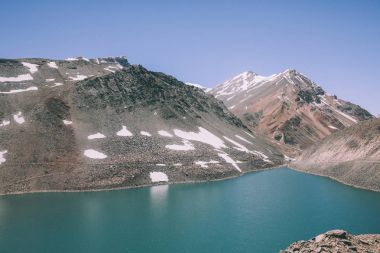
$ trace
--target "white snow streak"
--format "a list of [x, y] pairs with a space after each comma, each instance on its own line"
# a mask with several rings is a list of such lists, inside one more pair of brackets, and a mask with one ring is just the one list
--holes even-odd
[[241, 170], [237, 164], [238, 163], [231, 158], [229, 156], [227, 153], [218, 153], [218, 156], [222, 158], [228, 163], [230, 163], [233, 167], [234, 165], [235, 169], [239, 171], [240, 173], [241, 171]]
[[177, 136], [187, 140], [202, 142], [210, 145], [217, 149], [223, 148], [227, 148], [226, 147], [222, 139], [221, 139], [212, 133], [205, 129], [201, 127], [198, 127], [199, 131], [198, 133], [194, 132], [186, 132], [181, 130], [175, 129], [174, 130], [174, 134]]
[[58, 67], [56, 63], [57, 62], [49, 62], [47, 65], [52, 68], [58, 69]]
[[120, 136], [124, 136], [128, 137], [129, 136], [133, 136], [133, 133], [129, 131], [126, 127], [126, 126], [123, 125], [121, 130], [117, 132], [117, 135]]
[[10, 124], [10, 121], [8, 120], [3, 120], [1, 124], [0, 122], [0, 127], [6, 126]]
[[253, 143], [238, 135], [235, 135], [236, 137], [246, 142], [246, 143], [253, 144]]
[[62, 83], [56, 83], [53, 85], [49, 87], [52, 88], [59, 86], [62, 86], [64, 84]]
[[177, 150], [184, 151], [193, 150], [195, 149], [191, 142], [187, 141], [188, 140], [183, 140], [183, 145], [171, 144], [173, 145], [166, 145], [165, 148], [173, 150]]
[[158, 130], [158, 134], [162, 136], [169, 137], [173, 137], [173, 135], [168, 132], [164, 130], [160, 130], [159, 132]]
[[209, 162], [203, 161], [199, 161], [195, 162], [196, 165], [200, 165], [202, 168], [208, 168], [208, 164], [219, 164], [219, 162], [214, 160], [210, 160]]
[[78, 73], [76, 77], [70, 77], [68, 78], [74, 81], [78, 81], [83, 80], [89, 77], [84, 75], [79, 74]]
[[66, 125], [71, 125], [72, 123], [72, 121], [67, 120], [63, 120], [63, 123]]
[[16, 123], [21, 124], [23, 124], [25, 121], [24, 117], [22, 116], [22, 112], [18, 112], [17, 114], [13, 115], [13, 119], [14, 119]]
[[90, 135], [87, 137], [89, 140], [93, 139], [97, 139], [106, 138], [106, 136], [98, 132], [98, 133]]
[[6, 150], [2, 150], [4, 151], [0, 151], [0, 164], [4, 163], [6, 160], [4, 157], [4, 153], [5, 154], [9, 151]]
[[0, 92], [0, 94], [8, 94], [19, 93], [29, 91], [34, 91], [38, 90], [38, 87], [33, 86], [25, 89], [23, 89], [11, 90], [7, 92]]
[[95, 159], [103, 159], [107, 158], [107, 155], [104, 154], [93, 149], [88, 149], [84, 151], [84, 155], [90, 158]]
[[28, 68], [29, 72], [33, 74], [34, 73], [38, 71], [38, 66], [40, 65], [25, 62], [21, 62], [21, 63], [24, 67]]
[[16, 77], [0, 77], [0, 82], [17, 82], [33, 80], [33, 77], [29, 74], [21, 74], [23, 75], [19, 75]]
[[141, 131], [140, 134], [145, 136], [149, 136], [150, 138], [151, 134], [149, 132], [145, 131]]

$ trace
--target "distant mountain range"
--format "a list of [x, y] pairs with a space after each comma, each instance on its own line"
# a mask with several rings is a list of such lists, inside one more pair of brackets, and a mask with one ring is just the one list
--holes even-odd
[[219, 99], [253, 131], [260, 135], [266, 136], [269, 141], [276, 145], [285, 154], [292, 157], [299, 155], [303, 150], [334, 132], [340, 130], [364, 120], [374, 118], [369, 112], [359, 106], [347, 101], [345, 101], [327, 93], [319, 86], [304, 75], [294, 70], [289, 69], [283, 72], [269, 76], [262, 76], [250, 71], [238, 75], [212, 89], [209, 93]]
[[170, 76], [161, 73], [149, 71], [138, 65], [130, 65], [125, 57], [116, 57], [89, 59], [81, 57], [64, 60], [36, 59], [0, 59], [0, 193], [8, 193], [38, 191], [86, 190], [147, 185], [162, 183], [198, 181], [236, 176], [248, 171], [276, 166], [283, 163], [283, 155], [275, 148], [261, 137], [253, 133], [217, 99], [198, 88], [185, 84]]

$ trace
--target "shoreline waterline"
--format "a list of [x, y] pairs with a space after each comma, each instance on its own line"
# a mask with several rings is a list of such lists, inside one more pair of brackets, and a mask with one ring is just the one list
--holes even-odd
[[346, 182], [335, 177], [330, 176], [317, 173], [308, 171], [300, 170], [302, 169], [298, 169], [295, 167], [290, 166], [292, 165], [286, 165], [286, 167], [295, 171], [303, 173], [310, 174], [316, 176], [318, 176], [330, 179], [336, 181], [340, 183], [357, 189], [370, 191], [373, 192], [380, 192], [380, 190], [377, 190], [353, 184]]
[[134, 186], [126, 186], [106, 188], [93, 189], [73, 190], [42, 190], [32, 191], [18, 192], [4, 193], [0, 193], [0, 197], [2, 196], [17, 195], [31, 194], [46, 193], [69, 193], [92, 192], [113, 191], [139, 188], [164, 185], [187, 184], [194, 184], [210, 182], [214, 182], [232, 179], [240, 177], [250, 173], [259, 172], [269, 170], [284, 168], [291, 168], [286, 164], [282, 164], [275, 166], [261, 169], [257, 169], [248, 171], [244, 171], [240, 174], [231, 176], [212, 179], [202, 180], [177, 181], [170, 181], [166, 183], [158, 184], [145, 184]]

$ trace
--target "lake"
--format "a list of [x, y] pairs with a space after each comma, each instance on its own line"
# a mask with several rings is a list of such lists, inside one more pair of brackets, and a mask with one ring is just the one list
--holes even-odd
[[98, 192], [46, 193], [0, 196], [0, 253], [35, 252], [177, 252], [254, 252], [258, 253], [277, 252], [297, 240], [308, 239], [320, 233], [336, 228], [345, 229], [352, 233], [380, 233], [380, 193], [362, 190], [347, 186], [326, 178], [301, 173], [285, 168], [252, 173], [233, 179], [215, 182], [148, 187], [132, 189]]

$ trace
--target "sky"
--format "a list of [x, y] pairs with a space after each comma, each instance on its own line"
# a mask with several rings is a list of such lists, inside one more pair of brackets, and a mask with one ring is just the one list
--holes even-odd
[[0, 58], [22, 58], [31, 57], [61, 59], [74, 56], [98, 57], [126, 55], [132, 64], [140, 64], [151, 70], [163, 72], [174, 76], [182, 81], [197, 83], [207, 87], [212, 87], [242, 72], [250, 70], [262, 75], [270, 75], [291, 68], [305, 74], [329, 93], [358, 104], [376, 115], [380, 115], [380, 84], [378, 76], [380, 72], [380, 1], [374, 0], [289, 0], [257, 1], [195, 0], [191, 1], [177, 0], [141, 0], [137, 1], [117, 0], [72, 0], [60, 1], [0, 0]]

